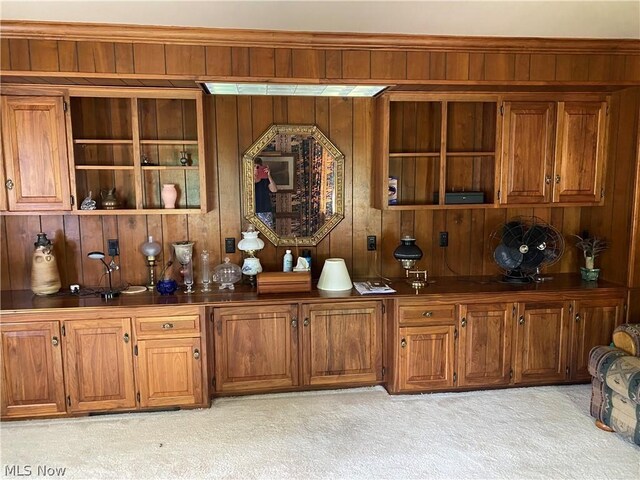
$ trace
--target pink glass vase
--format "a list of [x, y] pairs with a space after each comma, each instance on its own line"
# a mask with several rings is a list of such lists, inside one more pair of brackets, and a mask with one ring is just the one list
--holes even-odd
[[165, 209], [174, 209], [177, 197], [177, 192], [175, 184], [163, 184], [161, 194], [161, 198]]

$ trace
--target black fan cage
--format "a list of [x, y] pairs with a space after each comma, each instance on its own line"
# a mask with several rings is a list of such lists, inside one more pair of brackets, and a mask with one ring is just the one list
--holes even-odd
[[489, 245], [491, 258], [507, 276], [528, 276], [534, 274], [543, 268], [554, 264], [559, 261], [564, 252], [565, 246], [564, 237], [558, 229], [538, 217], [532, 216], [518, 216], [510, 219], [506, 222], [500, 224], [491, 232]]

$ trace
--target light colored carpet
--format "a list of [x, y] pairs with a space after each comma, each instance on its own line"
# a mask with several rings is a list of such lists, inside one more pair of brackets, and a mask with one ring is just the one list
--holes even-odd
[[505, 478], [640, 479], [640, 448], [596, 428], [588, 412], [590, 387], [584, 385], [403, 396], [389, 396], [382, 387], [216, 399], [212, 409], [139, 414], [124, 414], [73, 419], [5, 422], [1, 425], [2, 475], [7, 476], [7, 465], [31, 465], [34, 474], [38, 465], [66, 468], [64, 478], [358, 478]]

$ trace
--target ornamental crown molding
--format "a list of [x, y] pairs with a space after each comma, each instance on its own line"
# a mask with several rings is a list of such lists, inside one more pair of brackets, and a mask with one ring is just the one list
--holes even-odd
[[0, 22], [0, 37], [8, 39], [60, 40], [179, 44], [191, 45], [281, 48], [396, 50], [462, 51], [467, 52], [503, 53], [631, 54], [640, 54], [640, 40], [628, 39], [587, 39], [461, 36], [445, 36], [393, 34], [337, 33], [207, 28], [201, 27], [146, 26], [142, 25], [6, 20]]

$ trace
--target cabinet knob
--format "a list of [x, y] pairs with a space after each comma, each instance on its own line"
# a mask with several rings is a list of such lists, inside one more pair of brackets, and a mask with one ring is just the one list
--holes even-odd
[[59, 340], [57, 336], [53, 336], [52, 339], [52, 345], [54, 346], [58, 346], [59, 344]]
[[406, 348], [407, 344], [405, 337], [404, 339], [403, 337], [400, 344], [402, 348]]
[[575, 321], [578, 322], [581, 320], [581, 317], [579, 313], [576, 313], [575, 317]]
[[551, 177], [550, 175], [546, 175], [545, 178], [545, 184], [549, 185], [550, 183], [551, 185]]
[[525, 319], [523, 315], [522, 314], [519, 318], [519, 323], [520, 325], [524, 325], [525, 321]]
[[174, 326], [174, 324], [170, 323], [166, 323], [162, 325], [162, 328], [165, 329], [172, 329]]
[[296, 320], [295, 318], [291, 320], [291, 327], [293, 328], [297, 328], [298, 324], [297, 318]]
[[7, 189], [12, 190], [14, 186], [13, 180], [9, 179], [5, 182]]
[[130, 337], [128, 333], [125, 333], [123, 337], [125, 343], [128, 343], [130, 339]]
[[422, 313], [422, 316], [427, 317], [429, 318], [433, 316], [433, 312], [431, 311], [426, 311]]
[[305, 327], [309, 326], [310, 322], [310, 319], [309, 318], [305, 318], [303, 322], [303, 326]]
[[561, 179], [560, 175], [556, 175], [555, 179], [555, 183], [558, 184], [560, 183]]
[[200, 352], [198, 348], [194, 349], [193, 356], [196, 360], [200, 359]]
[[463, 317], [461, 320], [461, 327], [466, 327], [467, 322], [466, 317]]

